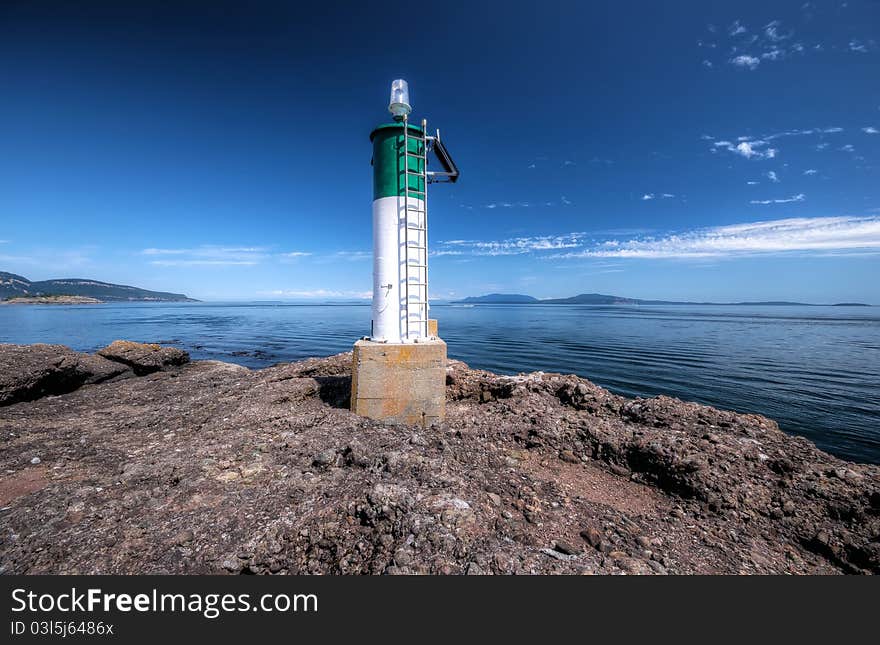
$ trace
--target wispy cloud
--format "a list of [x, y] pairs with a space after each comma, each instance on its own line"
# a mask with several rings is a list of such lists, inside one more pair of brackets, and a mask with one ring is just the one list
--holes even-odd
[[278, 260], [283, 264], [295, 264], [305, 258], [311, 257], [313, 255], [311, 252], [297, 251], [291, 251], [278, 254]]
[[768, 171], [765, 176], [772, 182], [775, 183], [780, 183], [780, 181], [775, 171]]
[[803, 172], [803, 175], [809, 176], [817, 174], [818, 171], [815, 169], [808, 169]]
[[[793, 129], [757, 136], [745, 135], [736, 137], [736, 144], [732, 140], [722, 139], [716, 140], [712, 137], [707, 135], [701, 135], [701, 140], [708, 140], [713, 142], [710, 151], [714, 153], [723, 150], [734, 153], [747, 159], [772, 159], [778, 155], [779, 149], [775, 147], [769, 147], [770, 143], [782, 138], [832, 134], [843, 132], [843, 128], [835, 126], [804, 129]], [[816, 146], [820, 150], [828, 146], [827, 142]]]
[[752, 200], [748, 203], [755, 205], [759, 205], [780, 204], [805, 201], [806, 197], [803, 193], [801, 193], [787, 198], [783, 198], [759, 200]]
[[522, 201], [516, 202], [507, 202], [491, 203], [486, 205], [485, 208], [491, 209], [500, 208], [528, 208], [532, 206], [532, 202]]
[[863, 127], [862, 130], [864, 133], [871, 134], [876, 134], [880, 133], [880, 130], [872, 126], [867, 126], [869, 127]]
[[354, 250], [345, 250], [341, 251], [337, 251], [328, 257], [332, 258], [350, 261], [358, 261], [370, 259], [372, 258], [372, 251]]
[[519, 255], [536, 252], [556, 250], [581, 247], [585, 233], [569, 233], [562, 235], [536, 236], [511, 238], [497, 241], [463, 240], [449, 240], [438, 242], [438, 249], [431, 253], [436, 256], [465, 255], [501, 256], [510, 255]]
[[255, 261], [218, 260], [200, 259], [169, 259], [167, 260], [155, 260], [150, 262], [151, 265], [168, 267], [183, 266], [252, 266], [259, 263]]
[[770, 159], [775, 158], [778, 152], [776, 148], [767, 147], [766, 149], [761, 149], [768, 145], [768, 140], [756, 139], [754, 140], [742, 140], [735, 144], [727, 140], [715, 141], [711, 149], [713, 152], [722, 149], [731, 152], [748, 159]]
[[290, 263], [314, 254], [304, 251], [272, 252], [266, 247], [256, 246], [242, 246], [238, 247], [217, 245], [201, 245], [196, 247], [186, 248], [147, 248], [140, 251], [140, 255], [145, 256], [151, 265], [168, 267], [181, 266], [200, 267], [245, 266], [253, 266], [270, 260], [285, 263]]
[[[557, 203], [552, 201], [541, 202], [521, 201], [512, 202], [504, 201], [498, 202], [491, 202], [480, 205], [476, 207], [491, 210], [503, 208], [505, 209], [522, 208], [530, 208], [543, 205], [549, 207], [557, 205]], [[475, 208], [473, 205], [461, 203], [458, 207], [470, 210]], [[564, 205], [569, 205], [572, 203], [563, 196], [560, 201]]]
[[144, 255], [157, 255], [161, 256], [174, 255], [205, 254], [253, 253], [265, 251], [264, 247], [227, 247], [211, 245], [202, 245], [202, 246], [191, 248], [147, 248], [140, 251]]
[[608, 257], [653, 259], [719, 257], [758, 254], [796, 252], [841, 251], [860, 249], [880, 249], [880, 216], [866, 217], [845, 216], [841, 217], [795, 218], [753, 222], [694, 230], [663, 237], [623, 240], [609, 240], [582, 251], [552, 256], [558, 258]]
[[148, 248], [141, 251], [141, 255], [153, 258], [148, 262], [156, 266], [250, 266], [258, 264], [268, 257], [267, 249], [260, 247], [232, 247], [209, 245], [204, 245], [199, 247], [189, 248]]
[[641, 200], [644, 201], [653, 200], [656, 196], [652, 193], [647, 193], [642, 195]]
[[760, 59], [754, 56], [748, 55], [739, 55], [730, 59], [729, 63], [741, 68], [747, 68], [750, 70], [756, 69], [760, 64]]
[[[714, 31], [711, 41], [698, 40], [697, 45], [702, 48], [727, 52], [726, 62], [741, 69], [754, 70], [760, 66], [762, 61], [777, 62], [796, 56], [802, 56], [808, 53], [817, 54], [830, 49], [825, 43], [817, 42], [806, 44], [796, 37], [795, 29], [783, 26], [781, 20], [773, 20], [763, 26], [751, 31], [739, 20], [735, 20], [724, 32]], [[865, 54], [876, 48], [876, 43], [872, 38], [865, 41], [854, 38], [842, 42], [842, 47], [831, 45], [830, 50], [853, 52]], [[713, 59], [704, 57], [703, 64], [709, 68], [714, 67]]]
[[822, 127], [802, 129], [792, 129], [778, 132], [762, 136], [761, 139], [769, 141], [785, 137], [807, 136], [814, 135], [833, 134], [843, 132], [844, 128], [837, 126], [829, 126], [827, 127]]
[[[0, 263], [9, 264], [19, 264], [36, 267], [42, 270], [62, 271], [77, 270], [94, 265], [93, 257], [98, 248], [91, 246], [77, 248], [39, 248], [20, 251], [15, 254], [0, 254]], [[10, 243], [7, 239], [4, 243]]]
[[774, 20], [764, 26], [763, 31], [767, 39], [772, 42], [780, 42], [791, 38], [793, 34], [793, 30], [784, 34], [780, 32], [779, 28], [782, 23], [778, 20]]
[[[641, 258], [649, 259], [718, 257], [790, 252], [795, 251], [808, 253], [827, 252], [850, 253], [855, 250], [868, 251], [880, 250], [880, 215], [865, 216], [817, 217], [790, 218], [695, 229], [655, 236], [648, 231], [605, 231], [605, 240], [600, 231], [514, 238], [496, 241], [476, 240], [449, 240], [438, 243], [439, 248], [431, 255], [502, 256], [530, 254], [538, 259]], [[802, 194], [786, 200], [765, 200], [769, 203], [803, 200]], [[625, 237], [607, 238], [607, 234], [618, 234]]]

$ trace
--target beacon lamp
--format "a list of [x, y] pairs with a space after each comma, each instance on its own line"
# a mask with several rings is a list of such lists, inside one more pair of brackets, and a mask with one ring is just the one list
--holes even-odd
[[408, 82], [402, 79], [392, 81], [391, 88], [389, 110], [396, 120], [403, 120], [409, 115], [412, 110], [409, 100]]

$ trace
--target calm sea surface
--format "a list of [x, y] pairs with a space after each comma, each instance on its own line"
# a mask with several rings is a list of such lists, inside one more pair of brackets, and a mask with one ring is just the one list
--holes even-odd
[[[638, 396], [666, 394], [723, 408], [764, 414], [778, 421], [785, 431], [806, 436], [823, 449], [848, 459], [880, 463], [880, 307], [675, 306], [435, 305], [432, 309], [451, 355], [477, 367], [503, 373], [539, 370], [578, 374], [623, 395]], [[260, 303], [134, 304], [83, 306], [0, 306], [0, 343], [63, 343], [77, 350], [93, 351], [116, 339], [169, 343], [187, 349], [195, 359], [218, 359], [256, 368], [279, 362], [348, 351], [354, 340], [370, 332], [370, 306]]]

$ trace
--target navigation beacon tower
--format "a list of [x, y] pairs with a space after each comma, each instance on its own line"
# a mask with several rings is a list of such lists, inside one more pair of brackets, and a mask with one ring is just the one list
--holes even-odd
[[[392, 82], [389, 109], [395, 122], [378, 125], [370, 135], [373, 148], [373, 200], [372, 204], [373, 260], [372, 326], [370, 336], [356, 342], [354, 348], [351, 407], [353, 411], [364, 416], [395, 422], [428, 424], [443, 419], [445, 414], [445, 384], [446, 344], [437, 337], [436, 321], [429, 319], [427, 196], [428, 185], [437, 182], [455, 182], [460, 174], [441, 140], [439, 130], [429, 136], [425, 119], [420, 126], [409, 123], [411, 108], [407, 81], [400, 79]], [[433, 154], [443, 169], [428, 171], [428, 159]]]

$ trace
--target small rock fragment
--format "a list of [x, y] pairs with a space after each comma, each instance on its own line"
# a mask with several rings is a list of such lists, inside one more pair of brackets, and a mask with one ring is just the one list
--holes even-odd
[[336, 451], [332, 449], [328, 449], [318, 453], [314, 455], [313, 460], [314, 465], [322, 466], [326, 466], [331, 464], [335, 462], [336, 458]]
[[601, 533], [596, 529], [592, 527], [588, 527], [580, 532], [580, 536], [594, 548], [598, 549], [603, 537]]
[[191, 541], [194, 539], [194, 535], [192, 531], [188, 529], [180, 531], [175, 537], [174, 540], [175, 544], [181, 545]]
[[559, 540], [561, 541], [556, 541], [555, 549], [560, 552], [567, 555], [577, 555], [583, 551], [574, 546], [567, 542]]

